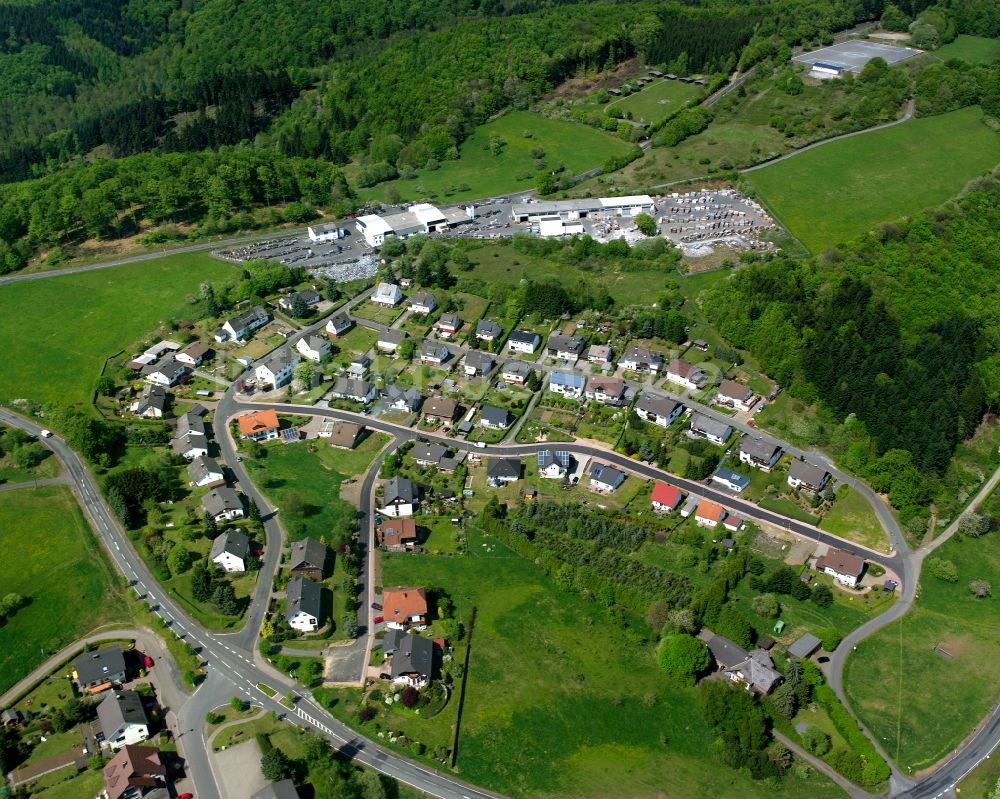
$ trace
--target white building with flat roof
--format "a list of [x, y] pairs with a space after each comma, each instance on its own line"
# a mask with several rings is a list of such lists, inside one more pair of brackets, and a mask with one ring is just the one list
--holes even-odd
[[378, 247], [382, 245], [387, 235], [393, 235], [393, 228], [381, 217], [374, 214], [359, 216], [356, 220], [356, 225], [358, 230], [362, 235], [370, 247]]

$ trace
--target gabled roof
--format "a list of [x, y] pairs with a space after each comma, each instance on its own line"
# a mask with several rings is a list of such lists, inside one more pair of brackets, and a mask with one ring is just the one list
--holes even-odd
[[410, 541], [415, 541], [417, 538], [415, 519], [409, 518], [392, 518], [384, 520], [381, 531], [383, 543], [387, 546], [400, 546]]
[[521, 361], [509, 361], [502, 367], [501, 375], [512, 375], [526, 380], [533, 370], [527, 362]]
[[227, 323], [237, 332], [257, 322], [263, 322], [270, 319], [271, 315], [266, 309], [259, 305], [255, 305], [247, 310], [227, 320]]
[[190, 462], [187, 467], [188, 474], [193, 482], [198, 483], [214, 474], [219, 475], [223, 474], [219, 464], [213, 459], [203, 455], [199, 455]]
[[780, 451], [781, 447], [775, 443], [761, 438], [753, 437], [745, 433], [740, 442], [740, 451], [746, 454], [755, 460], [768, 461], [773, 457], [775, 453]]
[[679, 404], [670, 398], [649, 392], [643, 392], [636, 404], [637, 410], [660, 417], [669, 418], [676, 410]]
[[406, 407], [415, 410], [421, 404], [422, 396], [416, 388], [410, 387], [403, 388], [395, 384], [391, 384], [385, 387], [384, 395], [393, 404], [400, 402], [404, 403]]
[[172, 380], [181, 375], [189, 371], [189, 366], [177, 360], [175, 356], [172, 355], [155, 365], [147, 367], [143, 369], [143, 374], [146, 375], [157, 373], [163, 374], [167, 379]]
[[654, 364], [655, 363], [662, 363], [664, 357], [659, 353], [647, 348], [631, 346], [620, 359], [620, 361]]
[[338, 313], [330, 318], [327, 323], [326, 328], [339, 331], [350, 327], [354, 323], [346, 313]]
[[229, 554], [244, 561], [249, 551], [249, 538], [243, 533], [234, 529], [229, 529], [218, 535], [213, 541], [209, 555], [210, 560], [214, 560], [223, 554]]
[[452, 327], [456, 329], [460, 327], [462, 323], [461, 317], [454, 313], [444, 313], [439, 318], [437, 324], [438, 327]]
[[560, 334], [553, 334], [548, 337], [547, 348], [555, 350], [558, 352], [572, 352], [578, 355], [583, 351], [585, 344], [584, 340], [580, 337], [576, 336], [568, 336]]
[[731, 380], [726, 379], [722, 381], [718, 389], [718, 394], [723, 397], [741, 402], [745, 401], [753, 393], [748, 387]]
[[329, 429], [329, 433], [328, 440], [330, 445], [335, 447], [352, 448], [355, 444], [364, 427], [354, 423], [337, 420]]
[[416, 291], [410, 298], [409, 302], [411, 306], [426, 306], [428, 307], [436, 305], [436, 298], [432, 293], [425, 291]]
[[423, 414], [450, 419], [454, 417], [457, 409], [457, 401], [437, 396], [429, 398], [424, 402], [423, 409]]
[[252, 435], [279, 428], [279, 423], [277, 415], [274, 410], [268, 409], [244, 414], [238, 417], [238, 425], [240, 434], [244, 436]]
[[691, 429], [718, 438], [727, 438], [732, 431], [732, 427], [727, 423], [716, 420], [699, 413], [693, 413], [691, 423]]
[[417, 497], [417, 491], [416, 484], [407, 478], [399, 476], [395, 476], [386, 483], [384, 491], [384, 503], [387, 505], [392, 502], [411, 503], [415, 501]]
[[392, 659], [392, 678], [408, 675], [416, 674], [426, 679], [431, 679], [433, 670], [434, 644], [431, 640], [418, 635], [403, 635], [400, 640]]
[[518, 343], [529, 344], [537, 346], [540, 341], [540, 338], [538, 334], [532, 331], [514, 330], [509, 334], [508, 339], [509, 343], [512, 341]]
[[152, 788], [163, 783], [162, 779], [156, 780], [155, 776], [164, 777], [166, 773], [157, 748], [146, 746], [125, 745], [104, 768], [103, 773], [108, 799], [120, 799], [131, 788]]
[[702, 499], [699, 504], [695, 514], [697, 518], [713, 521], [720, 521], [725, 512], [722, 506], [707, 499]]
[[685, 379], [702, 370], [694, 364], [679, 358], [673, 358], [668, 365], [668, 373], [677, 375]]
[[188, 355], [194, 359], [203, 358], [212, 349], [206, 344], [199, 341], [195, 341], [187, 346], [182, 352]]
[[382, 597], [383, 613], [386, 620], [400, 622], [413, 616], [426, 616], [428, 610], [426, 589], [422, 587], [393, 587], [384, 589]]
[[824, 480], [828, 474], [827, 470], [802, 460], [794, 459], [789, 466], [789, 477], [800, 481], [812, 486], [819, 486]]
[[816, 568], [821, 570], [826, 568], [830, 568], [837, 573], [857, 577], [861, 575], [865, 565], [864, 559], [854, 554], [838, 548], [830, 547], [827, 554], [817, 559]]
[[558, 464], [564, 468], [568, 468], [570, 463], [570, 453], [565, 450], [544, 450], [537, 453], [537, 461], [539, 469], [544, 469], [553, 464]]
[[289, 569], [294, 570], [314, 567], [323, 570], [327, 561], [328, 551], [326, 546], [316, 539], [310, 538], [305, 538], [292, 543], [289, 562]]
[[738, 473], [726, 467], [719, 467], [714, 476], [718, 478], [718, 481], [723, 481], [735, 485], [741, 490], [746, 488], [750, 483], [750, 479], [744, 475]]
[[747, 683], [759, 692], [767, 693], [784, 678], [774, 667], [773, 661], [763, 649], [758, 648], [750, 652], [745, 660], [736, 666], [735, 670], [741, 671]]
[[746, 661], [748, 655], [747, 651], [727, 638], [718, 635], [714, 635], [706, 642], [713, 657], [720, 666], [726, 668], [733, 668]]
[[342, 377], [337, 377], [333, 390], [334, 394], [342, 395], [349, 398], [365, 398], [372, 392], [372, 383], [361, 379]]
[[202, 507], [214, 517], [228, 511], [238, 510], [242, 510], [242, 504], [239, 497], [233, 489], [227, 486], [221, 486], [211, 490], [202, 499]]
[[599, 392], [613, 396], [619, 396], [625, 391], [625, 383], [623, 379], [617, 377], [602, 375], [590, 375], [587, 379], [587, 390], [594, 393]]
[[377, 338], [377, 343], [386, 343], [396, 346], [406, 338], [406, 334], [404, 331], [392, 328], [388, 328], [379, 332]]
[[399, 286], [393, 283], [383, 282], [378, 284], [375, 291], [372, 296], [372, 300], [383, 300], [397, 301], [402, 295]]
[[491, 354], [480, 351], [474, 350], [467, 353], [465, 360], [466, 367], [475, 369], [484, 373], [489, 371], [493, 366], [494, 360]]
[[476, 336], [487, 336], [495, 338], [502, 335], [503, 329], [499, 324], [491, 320], [485, 319], [478, 321], [476, 328]]
[[449, 351], [443, 343], [429, 339], [425, 339], [421, 346], [421, 357], [436, 358], [442, 359], [446, 357]]
[[810, 633], [805, 633], [790, 646], [788, 648], [788, 654], [798, 658], [807, 658], [817, 649], [821, 646], [821, 642], [819, 638]]
[[148, 724], [148, 719], [143, 707], [141, 696], [136, 691], [130, 690], [111, 691], [98, 706], [97, 713], [105, 736], [110, 736], [124, 725], [143, 725]]
[[510, 422], [510, 413], [506, 409], [493, 406], [483, 406], [481, 413], [481, 419], [488, 424], [494, 426], [507, 426]]
[[610, 486], [614, 489], [620, 486], [626, 478], [625, 474], [619, 470], [607, 464], [594, 463], [591, 468], [590, 473], [591, 479]]
[[435, 443], [417, 442], [411, 450], [411, 455], [415, 461], [436, 464], [448, 453], [445, 447]]
[[682, 497], [682, 492], [676, 487], [658, 480], [654, 485], [651, 497], [651, 501], [673, 508], [678, 505]]
[[553, 371], [550, 377], [550, 385], [564, 386], [573, 389], [582, 390], [586, 383], [586, 376], [580, 373], [565, 371]]
[[487, 477], [493, 479], [507, 478], [508, 479], [519, 479], [521, 472], [521, 461], [517, 458], [499, 458], [490, 460], [487, 469]]
[[327, 338], [313, 334], [308, 334], [301, 339], [307, 348], [314, 351], [320, 351], [329, 347], [330, 344]]
[[322, 615], [322, 585], [300, 576], [289, 580], [286, 590], [286, 616], [290, 619], [299, 613], [303, 612], [319, 620]]
[[74, 669], [80, 682], [84, 684], [96, 683], [113, 675], [125, 672], [126, 668], [124, 657], [121, 649], [117, 646], [113, 646], [97, 651], [87, 652], [74, 659]]

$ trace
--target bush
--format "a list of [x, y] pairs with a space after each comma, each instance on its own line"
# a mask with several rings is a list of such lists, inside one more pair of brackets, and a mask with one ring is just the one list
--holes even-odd
[[957, 568], [953, 562], [945, 559], [933, 557], [926, 562], [926, 568], [929, 574], [940, 580], [953, 583], [958, 581], [958, 572]]
[[841, 642], [842, 636], [836, 628], [830, 627], [819, 631], [818, 636], [822, 644], [823, 649], [829, 652], [833, 652]]
[[375, 718], [376, 712], [372, 707], [365, 705], [358, 710], [358, 719], [363, 723], [367, 722]]
[[817, 584], [812, 591], [811, 596], [812, 601], [818, 606], [822, 608], [829, 607], [833, 602], [833, 596], [832, 591], [826, 584]]
[[707, 647], [704, 642], [685, 633], [679, 633], [665, 637], [660, 643], [657, 654], [657, 661], [662, 671], [682, 682], [693, 685], [698, 675], [708, 668], [711, 662], [711, 656]]
[[772, 594], [761, 594], [753, 598], [751, 605], [754, 613], [764, 618], [776, 618], [780, 613], [780, 606], [776, 597]]
[[831, 745], [831, 740], [829, 735], [816, 727], [808, 726], [801, 736], [805, 746], [810, 752], [818, 756], [824, 755], [830, 751]]
[[415, 707], [419, 700], [419, 693], [413, 686], [406, 686], [401, 693], [400, 701], [403, 706], [407, 708], [411, 708]]

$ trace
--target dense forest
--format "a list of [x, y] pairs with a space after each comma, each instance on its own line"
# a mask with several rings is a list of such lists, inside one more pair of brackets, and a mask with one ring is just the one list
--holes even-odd
[[890, 494], [890, 500], [907, 517], [926, 503], [931, 483], [944, 472], [957, 444], [974, 432], [985, 410], [1000, 408], [1000, 180], [990, 176], [954, 203], [908, 220], [885, 223], [872, 233], [840, 250], [829, 250], [814, 261], [771, 260], [734, 274], [707, 305], [721, 333], [733, 343], [756, 354], [765, 370], [799, 399], [818, 402], [863, 433], [847, 455], [847, 465]]

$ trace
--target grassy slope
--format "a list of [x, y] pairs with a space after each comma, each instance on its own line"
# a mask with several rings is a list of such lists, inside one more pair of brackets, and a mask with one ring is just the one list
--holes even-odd
[[977, 106], [933, 117], [919, 118], [898, 126], [828, 144], [746, 176], [771, 208], [805, 244], [815, 251], [862, 234], [880, 221], [893, 219], [941, 203], [958, 193], [969, 180], [995, 166], [1000, 159], [1000, 136], [981, 123], [982, 113]]
[[0, 294], [0, 338], [5, 344], [4, 358], [0, 359], [0, 401], [23, 397], [39, 401], [66, 404], [87, 402], [104, 359], [134, 342], [162, 321], [168, 320], [175, 314], [183, 316], [186, 296], [197, 295], [199, 283], [205, 280], [221, 280], [236, 274], [233, 266], [199, 253], [188, 253], [120, 267], [7, 285]]
[[[934, 554], [954, 562], [960, 575], [957, 583], [945, 583], [925, 573], [921, 580], [921, 593], [913, 611], [858, 645], [857, 652], [846, 662], [845, 685], [850, 703], [903, 769], [923, 769], [947, 754], [976, 725], [996, 699], [996, 682], [984, 677], [983, 664], [995, 662], [1000, 653], [1000, 608], [995, 598], [976, 601], [967, 588], [969, 581], [981, 578], [994, 581], [1000, 567], [1000, 535], [994, 532], [979, 540], [950, 541]], [[939, 643], [953, 655], [951, 659], [934, 650]]]
[[[479, 535], [471, 533], [469, 555], [462, 558], [396, 556], [383, 559], [383, 583], [447, 586], [461, 618], [478, 606], [459, 754], [461, 777], [514, 796], [640, 796], [673, 795], [697, 798], [824, 796], [838, 795], [838, 790], [814, 775], [805, 783], [790, 775], [780, 786], [771, 788], [723, 767], [707, 752], [712, 738], [699, 718], [692, 691], [670, 686], [655, 669], [651, 649], [634, 644], [610, 623], [599, 605], [560, 590], [533, 565], [498, 545], [490, 552]], [[427, 742], [430, 736], [419, 729], [412, 734]]]
[[[576, 174], [600, 166], [611, 156], [627, 152], [630, 145], [605, 133], [581, 124], [547, 118], [527, 112], [515, 111], [477, 128], [461, 147], [459, 160], [442, 162], [441, 167], [434, 171], [423, 170], [413, 179], [392, 181], [358, 192], [365, 199], [385, 200], [388, 187], [396, 187], [404, 200], [428, 197], [451, 202], [532, 189], [536, 172], [532, 148], [541, 147], [545, 152], [545, 160], [551, 169], [562, 163], [569, 172]], [[500, 156], [494, 156], [489, 148], [490, 138], [494, 133], [507, 142]], [[523, 173], [531, 176], [519, 181], [517, 176]], [[462, 183], [470, 187], [466, 190], [457, 190]]]
[[117, 590], [112, 584], [112, 571], [68, 489], [60, 485], [35, 489], [22, 489], [0, 495], [0, 540], [4, 553], [0, 574], [3, 593], [16, 592], [29, 599], [31, 603], [0, 627], [0, 693], [43, 661], [45, 654], [58, 650], [95, 627], [108, 622], [127, 620], [127, 613]]
[[887, 538], [871, 506], [862, 495], [845, 485], [840, 487], [837, 492], [837, 499], [832, 508], [820, 522], [819, 527], [841, 537], [858, 542], [875, 549], [884, 549], [887, 544]]
[[687, 101], [702, 94], [702, 90], [697, 86], [676, 81], [662, 80], [651, 84], [639, 92], [608, 104], [604, 111], [609, 115], [619, 117], [631, 111], [635, 120], [653, 123], [674, 110]]
[[967, 35], [960, 35], [952, 42], [945, 45], [933, 52], [933, 56], [943, 61], [953, 58], [958, 58], [973, 64], [988, 63], [1000, 57], [1000, 40]]

